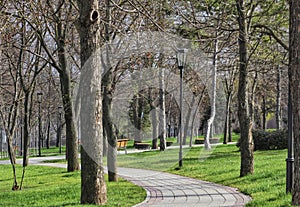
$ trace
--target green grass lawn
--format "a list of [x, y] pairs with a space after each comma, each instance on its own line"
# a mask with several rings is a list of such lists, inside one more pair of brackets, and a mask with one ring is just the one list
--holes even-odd
[[[27, 206], [45, 207], [49, 206], [53, 207], [68, 206], [80, 206], [80, 172], [67, 173], [65, 169], [46, 167], [38, 166], [28, 166], [24, 183], [24, 188], [20, 191], [11, 191], [12, 183], [12, 171], [10, 165], [0, 165], [0, 206], [10, 207]], [[108, 194], [108, 200], [107, 207], [121, 207], [125, 206], [129, 207], [143, 201], [146, 196], [146, 192], [140, 187], [136, 186], [129, 182], [121, 179], [118, 183], [111, 183], [107, 182]], [[21, 168], [19, 165], [17, 168], [19, 176], [21, 174]]]
[[[198, 147], [183, 149], [184, 160], [183, 161], [183, 166], [180, 170], [176, 169], [178, 165], [178, 149], [169, 149], [163, 152], [157, 151], [150, 151], [141, 153], [122, 155], [118, 155], [118, 166], [158, 170], [209, 181], [238, 188], [242, 192], [251, 196], [254, 200], [246, 206], [260, 207], [291, 206], [291, 195], [285, 193], [285, 170], [286, 165], [285, 161], [287, 154], [287, 150], [259, 151], [255, 151], [255, 173], [242, 178], [239, 177], [240, 163], [240, 153], [235, 145], [221, 145], [215, 147], [210, 151], [205, 151], [202, 147]], [[25, 186], [24, 190], [15, 192], [10, 190], [12, 183], [10, 166], [0, 166], [0, 206], [23, 206], [70, 206], [79, 205], [80, 193], [80, 176], [79, 172], [71, 173], [66, 173], [64, 169], [59, 169], [44, 167], [29, 166], [26, 175]], [[109, 202], [107, 206], [131, 206], [144, 200], [145, 196], [145, 191], [124, 181], [117, 183], [108, 183], [108, 192]], [[234, 136], [234, 141], [238, 138]]]
[[285, 159], [287, 154], [286, 150], [266, 151], [255, 151], [255, 171], [254, 175], [250, 175], [242, 178], [239, 177], [240, 163], [240, 153], [235, 145], [220, 145], [212, 150], [211, 152], [207, 152], [201, 148], [197, 147], [190, 150], [185, 149], [184, 153], [185, 157], [183, 161], [183, 168], [176, 171], [178, 155], [178, 150], [168, 150], [164, 152], [159, 152], [155, 151], [136, 154], [123, 155], [118, 157], [118, 162], [119, 166], [127, 167], [142, 168], [167, 171], [173, 173], [198, 179], [205, 180], [238, 188], [244, 193], [250, 195], [254, 200], [246, 206], [256, 206], [263, 207], [268, 206], [273, 207], [278, 206], [291, 206], [291, 195], [286, 195], [285, 190]]

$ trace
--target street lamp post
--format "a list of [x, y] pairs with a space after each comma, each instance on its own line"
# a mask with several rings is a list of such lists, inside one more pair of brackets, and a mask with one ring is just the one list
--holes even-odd
[[38, 113], [38, 123], [39, 121], [38, 126], [38, 155], [40, 158], [41, 154], [41, 148], [42, 134], [42, 130], [41, 115], [41, 105], [43, 93], [42, 92], [38, 92], [37, 94], [38, 108], [39, 112]]
[[181, 167], [183, 166], [182, 159], [182, 150], [183, 132], [183, 112], [182, 114], [183, 106], [183, 73], [184, 67], [186, 63], [187, 51], [187, 49], [179, 49], [177, 52], [177, 60], [178, 68], [180, 71], [180, 129], [179, 146], [180, 144], [179, 153], [179, 167]]
[[58, 109], [58, 116], [57, 133], [59, 144], [59, 151], [60, 155], [62, 152], [62, 142], [61, 137], [62, 125], [61, 121], [62, 123], [61, 119], [62, 113], [62, 106], [59, 106]]

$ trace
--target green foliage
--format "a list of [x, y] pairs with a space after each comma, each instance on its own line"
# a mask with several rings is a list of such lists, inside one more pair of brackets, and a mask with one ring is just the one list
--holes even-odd
[[[287, 147], [287, 137], [288, 135], [286, 130], [269, 131], [259, 130], [254, 130], [252, 131], [254, 143], [254, 150], [267, 150], [286, 149]], [[238, 148], [240, 145], [239, 141], [237, 144]]]
[[[1, 173], [0, 182], [0, 206], [10, 207], [16, 207], [20, 206], [24, 207], [29, 206], [43, 207], [64, 206], [80, 206], [80, 172], [67, 173], [65, 169], [36, 166], [29, 166], [26, 171], [25, 181], [23, 190], [19, 191], [11, 191], [12, 181], [11, 165], [0, 165], [0, 175]], [[143, 201], [146, 195], [145, 191], [141, 188], [125, 180], [121, 180], [116, 183], [107, 182], [108, 194], [108, 200], [107, 207], [125, 206], [129, 207]], [[17, 166], [17, 170], [21, 172], [21, 166]]]

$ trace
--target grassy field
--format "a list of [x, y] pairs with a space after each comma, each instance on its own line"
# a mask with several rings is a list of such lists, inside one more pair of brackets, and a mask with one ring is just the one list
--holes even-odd
[[[80, 172], [67, 173], [65, 169], [37, 166], [30, 166], [27, 168], [23, 191], [11, 191], [12, 183], [12, 174], [10, 165], [0, 165], [0, 206], [11, 207], [24, 207], [28, 206], [33, 207], [45, 207], [49, 206], [53, 207], [68, 206], [80, 206]], [[121, 180], [116, 183], [107, 183], [108, 193], [108, 202], [106, 207], [122, 207], [126, 206], [129, 207], [142, 201], [146, 198], [146, 193], [143, 189], [124, 180]], [[18, 174], [21, 175], [21, 169], [18, 165]]]
[[[239, 177], [240, 161], [240, 153], [235, 145], [220, 145], [215, 147], [210, 151], [206, 151], [202, 147], [186, 148], [183, 149], [184, 160], [182, 168], [178, 170], [178, 149], [169, 149], [163, 152], [157, 151], [150, 151], [141, 153], [122, 155], [118, 155], [118, 166], [149, 169], [169, 172], [198, 179], [205, 180], [238, 188], [242, 192], [251, 196], [254, 200], [247, 205], [249, 207], [268, 207], [291, 206], [291, 195], [285, 193], [285, 170], [286, 165], [285, 161], [287, 154], [287, 150], [261, 151], [255, 151], [255, 174], [241, 178]], [[24, 191], [16, 192], [11, 192], [11, 171], [10, 166], [0, 166], [0, 199], [1, 201], [0, 206], [16, 206], [21, 202], [23, 206], [73, 206], [79, 204], [80, 192], [80, 176], [78, 172], [72, 173], [66, 173], [63, 169], [47, 168], [32, 166], [28, 167]], [[126, 182], [122, 181], [118, 183], [108, 183], [109, 202], [107, 206], [130, 206], [145, 199], [145, 191]], [[50, 154], [55, 153], [58, 149], [53, 149], [48, 152]], [[232, 139], [237, 140], [237, 136], [234, 135]]]
[[178, 150], [168, 150], [165, 152], [148, 152], [136, 154], [130, 154], [118, 157], [119, 166], [127, 167], [142, 168], [158, 170], [162, 170], [177, 174], [218, 183], [238, 188], [244, 193], [250, 195], [254, 200], [246, 206], [273, 207], [278, 206], [290, 206], [291, 196], [285, 193], [285, 159], [287, 154], [286, 150], [268, 151], [259, 151], [255, 152], [255, 171], [254, 175], [250, 175], [242, 178], [239, 177], [240, 159], [240, 153], [235, 145], [220, 145], [212, 150], [211, 152], [207, 152], [201, 148], [192, 148], [191, 150], [185, 149], [184, 151], [185, 157], [183, 161], [183, 168], [176, 171], [178, 154]]

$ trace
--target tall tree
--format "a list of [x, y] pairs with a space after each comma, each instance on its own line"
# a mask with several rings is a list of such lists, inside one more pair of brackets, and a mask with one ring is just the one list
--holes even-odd
[[94, 0], [87, 1], [83, 0], [77, 0], [80, 14], [77, 24], [80, 40], [80, 46], [81, 50], [80, 55], [81, 64], [80, 87], [81, 106], [80, 110], [81, 136], [81, 204], [95, 204], [99, 205], [107, 203], [107, 191], [104, 176], [104, 171], [102, 158], [103, 142], [102, 113], [101, 77], [101, 70], [99, 49], [100, 45], [100, 17], [98, 1]]
[[299, 91], [300, 85], [300, 54], [299, 56], [300, 50], [300, 28], [299, 30], [300, 22], [300, 1], [296, 0], [290, 0], [290, 28], [289, 33], [290, 37], [289, 44], [289, 79], [291, 87], [292, 106], [293, 122], [294, 146], [294, 184], [292, 192], [292, 204], [299, 206], [300, 204], [300, 132], [299, 128], [300, 124], [300, 89]]
[[234, 66], [232, 67], [231, 67], [229, 71], [226, 71], [224, 76], [223, 77], [223, 86], [226, 98], [226, 109], [225, 116], [223, 136], [224, 136], [223, 143], [223, 144], [227, 144], [227, 142], [231, 142], [232, 141], [231, 132], [231, 122], [230, 115], [232, 99], [234, 91], [234, 85], [236, 77], [236, 67]]
[[276, 127], [279, 131], [281, 128], [282, 117], [281, 112], [281, 105], [282, 91], [281, 87], [282, 81], [282, 70], [280, 66], [279, 65], [275, 68], [277, 68], [277, 73], [276, 90], [277, 88], [276, 97]]
[[[0, 110], [0, 114], [1, 124], [5, 132], [9, 158], [12, 166], [13, 176], [14, 182], [13, 180], [12, 190], [18, 190], [19, 186], [17, 181], [16, 166], [16, 154], [15, 150], [13, 146], [13, 139], [15, 135], [15, 131], [17, 122], [17, 118], [19, 110], [19, 101], [21, 92], [18, 86], [18, 73], [14, 72], [10, 66], [9, 78], [5, 77], [4, 73], [1, 73], [2, 81], [1, 79], [1, 84], [6, 85], [11, 85], [12, 93], [3, 94], [3, 90], [0, 90], [1, 94], [0, 105], [1, 106]], [[5, 87], [1, 86], [2, 89], [7, 90]], [[12, 83], [9, 82], [12, 80]], [[1, 133], [3, 133], [1, 129]], [[8, 102], [6, 101], [11, 100]]]
[[[14, 17], [26, 21], [27, 27], [34, 31], [39, 40], [44, 53], [41, 55], [31, 51], [31, 53], [44, 61], [47, 60], [51, 66], [55, 68], [60, 73], [61, 91], [65, 114], [66, 126], [67, 153], [68, 167], [68, 171], [73, 171], [79, 169], [78, 155], [77, 138], [72, 110], [71, 87], [70, 69], [68, 65], [68, 59], [66, 50], [66, 40], [70, 27], [71, 23], [68, 22], [73, 14], [73, 8], [71, 2], [63, 0], [58, 0], [54, 2], [47, 1], [43, 2], [39, 1], [32, 1], [25, 6], [24, 12], [27, 15], [12, 14], [11, 12], [6, 12], [6, 15]], [[15, 4], [15, 10], [19, 10], [21, 14], [23, 13], [18, 6], [25, 5], [19, 2]], [[53, 44], [53, 40], [56, 44], [57, 48], [52, 48]], [[59, 60], [55, 60], [57, 56]]]
[[205, 141], [204, 146], [205, 144], [205, 149], [210, 150], [211, 148], [210, 142], [209, 140], [211, 136], [211, 134], [212, 128], [216, 113], [216, 102], [217, 84], [217, 67], [218, 49], [218, 35], [216, 31], [216, 34], [214, 44], [213, 62], [212, 77], [212, 91], [211, 98], [212, 96], [211, 107], [211, 114], [209, 119], [208, 122], [207, 132], [205, 137]]
[[[71, 18], [73, 10], [73, 6], [68, 2], [64, 0], [59, 0], [56, 5], [48, 0], [47, 0], [46, 4], [50, 11], [53, 18], [51, 22], [55, 32], [54, 36], [54, 40], [57, 46], [58, 58], [58, 64], [54, 64], [59, 74], [60, 80], [62, 99], [63, 103], [64, 115], [66, 126], [66, 150], [67, 168], [68, 172], [79, 170], [78, 149], [78, 140], [77, 133], [75, 127], [73, 109], [72, 97], [71, 76], [71, 70], [70, 65], [68, 60], [67, 47], [67, 39], [70, 34], [71, 22]], [[48, 50], [45, 40], [41, 40], [43, 43], [43, 47]], [[55, 60], [49, 52], [50, 59]]]
[[160, 67], [159, 70], [159, 109], [160, 107], [159, 114], [159, 134], [160, 146], [160, 150], [163, 151], [166, 149], [166, 118], [165, 99], [165, 83], [164, 68]]
[[[16, 67], [12, 64], [15, 62], [10, 56], [9, 51], [9, 44], [14, 37], [12, 34], [14, 30], [9, 25], [10, 19], [4, 18], [1, 14], [1, 21], [0, 21], [2, 29], [0, 35], [0, 62], [1, 60], [0, 73], [1, 80], [0, 85], [0, 114], [1, 126], [4, 130], [6, 137], [7, 146], [7, 150], [12, 167], [13, 177], [13, 181], [12, 190], [18, 190], [19, 186], [17, 181], [16, 166], [16, 154], [15, 150], [13, 146], [13, 141], [15, 134], [18, 114], [19, 112], [19, 103], [21, 92], [18, 81], [19, 75], [16, 71]], [[0, 9], [1, 13], [4, 9], [4, 5], [2, 0], [0, 5]], [[4, 59], [8, 59], [8, 63], [6, 64]], [[1, 134], [0, 138], [3, 138]], [[2, 133], [2, 128], [0, 133]], [[2, 143], [0, 147], [2, 148]]]
[[240, 125], [241, 133], [241, 161], [240, 176], [244, 176], [248, 174], [252, 174], [254, 171], [254, 147], [252, 133], [252, 117], [250, 108], [249, 103], [249, 98], [248, 91], [249, 83], [248, 76], [249, 72], [248, 65], [248, 51], [247, 47], [248, 43], [248, 29], [246, 11], [245, 4], [244, 0], [236, 0], [236, 5], [238, 13], [239, 39], [238, 38], [239, 50], [239, 74], [238, 97], [238, 116]]

